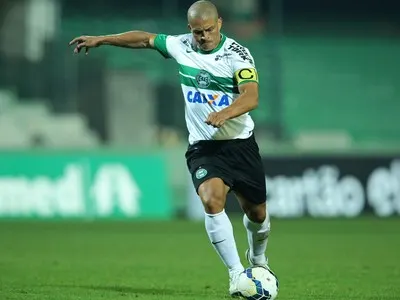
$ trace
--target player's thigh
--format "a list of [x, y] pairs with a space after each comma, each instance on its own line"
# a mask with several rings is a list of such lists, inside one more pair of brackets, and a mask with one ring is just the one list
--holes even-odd
[[226, 195], [232, 186], [233, 181], [231, 175], [227, 171], [227, 167], [223, 161], [216, 159], [214, 155], [209, 155], [207, 151], [200, 151], [203, 149], [197, 149], [189, 149], [186, 154], [188, 168], [192, 178], [193, 185], [203, 204], [204, 208], [207, 213], [213, 214], [221, 212], [224, 208], [226, 201]]
[[201, 199], [205, 209], [207, 213], [218, 213], [222, 211], [225, 206], [227, 193], [229, 192], [230, 188], [221, 178], [213, 177], [208, 179], [201, 183], [198, 189], [198, 193]]
[[[205, 182], [215, 178], [219, 179], [219, 184], [215, 184], [215, 179], [209, 183], [205, 184], [202, 189], [204, 195], [206, 190], [208, 196], [210, 190], [215, 190], [216, 186], [220, 191], [221, 186], [231, 188], [233, 184], [233, 178], [231, 172], [229, 172], [229, 166], [225, 161], [220, 159], [218, 155], [221, 151], [218, 147], [219, 143], [201, 143], [191, 146], [190, 145], [185, 155], [188, 169], [191, 174], [193, 184], [196, 191], [199, 195], [199, 187]], [[205, 190], [204, 186], [207, 187]]]
[[255, 202], [250, 200], [244, 196], [239, 192], [235, 191], [235, 195], [243, 211], [248, 217], [251, 221], [258, 223], [263, 223], [266, 217], [266, 209], [267, 211], [266, 205], [266, 201], [260, 202]]
[[258, 168], [246, 174], [240, 174], [240, 179], [235, 182], [234, 188], [234, 192], [238, 200], [241, 207], [244, 212], [253, 222], [262, 223], [266, 217], [266, 197], [267, 199], [265, 176], [263, 172]]
[[260, 155], [258, 146], [255, 140], [254, 136], [253, 136], [237, 146], [234, 153], [230, 156], [235, 160], [235, 179], [233, 189], [243, 210], [253, 222], [263, 222], [266, 215], [266, 187], [264, 166]]

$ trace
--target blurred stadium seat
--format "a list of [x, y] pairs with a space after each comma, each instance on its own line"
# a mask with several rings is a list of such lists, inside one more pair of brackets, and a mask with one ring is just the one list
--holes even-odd
[[0, 104], [2, 108], [2, 114], [0, 118], [0, 148], [28, 148], [32, 147], [59, 148], [83, 148], [99, 146], [99, 139], [94, 132], [88, 128], [85, 117], [78, 113], [72, 113], [56, 114], [52, 112], [46, 104], [47, 99], [31, 99], [24, 101], [19, 101], [11, 91], [0, 90]]
[[[305, 137], [309, 131], [327, 132], [324, 140], [332, 138], [333, 143], [337, 142], [337, 132], [343, 132], [342, 141], [347, 147], [353, 145], [345, 141], [351, 140], [355, 143], [369, 143], [379, 140], [381, 144], [386, 142], [390, 144], [399, 142], [400, 124], [397, 120], [397, 115], [400, 110], [400, 102], [395, 100], [400, 98], [400, 81], [396, 73], [400, 66], [397, 60], [392, 59], [400, 49], [400, 43], [393, 40], [361, 36], [356, 39], [332, 35], [334, 36], [287, 36], [281, 44], [283, 68], [282, 73], [283, 81], [282, 120], [286, 138], [295, 140], [294, 144], [298, 145], [298, 136]], [[62, 25], [65, 38], [78, 35], [84, 32], [99, 34], [121, 32], [136, 28], [156, 32], [175, 34], [185, 32], [185, 20], [180, 18], [152, 20], [134, 21], [121, 18], [111, 18], [105, 22], [100, 19], [81, 17], [64, 19]], [[178, 82], [176, 67], [150, 51], [143, 51], [138, 55], [129, 51], [105, 48], [94, 54], [106, 58], [110, 68], [140, 70], [155, 84], [159, 82]], [[258, 37], [244, 41], [255, 58], [262, 82], [260, 86], [261, 101], [260, 108], [252, 113], [260, 128], [266, 128], [276, 120], [272, 110], [273, 95], [268, 82], [274, 71], [270, 69], [270, 59], [266, 53], [270, 42], [269, 37]], [[376, 122], [377, 114], [387, 116], [384, 121]], [[166, 67], [160, 68], [160, 63]], [[336, 132], [333, 136], [330, 132]], [[312, 143], [307, 147], [312, 147]]]

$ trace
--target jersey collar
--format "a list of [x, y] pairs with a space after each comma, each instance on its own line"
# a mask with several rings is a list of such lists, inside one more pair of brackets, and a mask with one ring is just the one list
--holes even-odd
[[218, 51], [219, 50], [220, 50], [224, 43], [226, 39], [226, 36], [222, 34], [221, 33], [221, 38], [220, 42], [217, 47], [209, 51], [205, 51], [199, 48], [197, 48], [197, 52], [201, 53], [202, 54], [212, 54]]

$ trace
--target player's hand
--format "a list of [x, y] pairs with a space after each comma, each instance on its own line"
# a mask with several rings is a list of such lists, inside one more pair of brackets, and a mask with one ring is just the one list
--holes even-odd
[[87, 55], [90, 48], [94, 48], [100, 46], [101, 38], [96, 36], [81, 36], [76, 38], [75, 38], [68, 44], [71, 45], [69, 46], [77, 44], [74, 50], [74, 53], [80, 53], [81, 49], [84, 48], [85, 48], [85, 52]]
[[228, 118], [223, 111], [219, 111], [221, 112], [214, 112], [210, 113], [205, 123], [212, 126], [216, 128], [220, 128], [225, 122]]

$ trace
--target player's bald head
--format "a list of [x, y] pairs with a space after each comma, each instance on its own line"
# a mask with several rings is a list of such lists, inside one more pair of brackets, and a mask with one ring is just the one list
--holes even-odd
[[218, 12], [216, 7], [212, 2], [204, 0], [201, 0], [196, 2], [192, 4], [188, 10], [187, 15], [188, 20], [189, 24], [192, 20], [196, 19], [207, 20], [211, 19], [216, 20], [219, 18]]
[[202, 1], [198, 1], [192, 4], [188, 11], [187, 15], [188, 19], [188, 27], [191, 32], [194, 39], [199, 48], [204, 51], [211, 51], [217, 47], [221, 40], [221, 36], [220, 32], [222, 25], [222, 20], [219, 16], [216, 6], [212, 2], [203, 0]]

